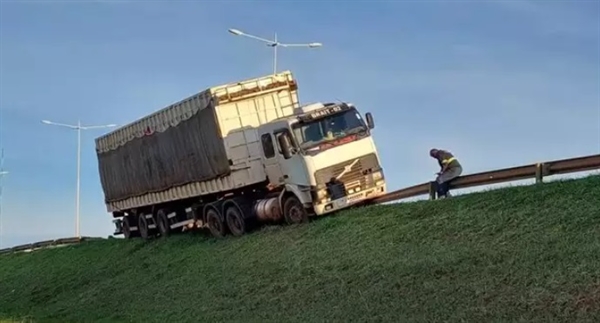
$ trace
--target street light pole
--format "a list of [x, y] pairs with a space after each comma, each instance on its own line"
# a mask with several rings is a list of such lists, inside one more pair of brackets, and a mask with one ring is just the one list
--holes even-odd
[[[0, 162], [0, 248], [2, 247], [3, 241], [3, 237], [2, 208], [2, 201], [3, 181], [3, 177], [9, 173], [8, 171], [4, 171], [3, 168], [3, 161], [1, 161]], [[3, 149], [2, 151], [2, 160], [3, 160]]]
[[315, 42], [311, 43], [297, 43], [299, 44], [283, 43], [279, 42], [277, 34], [276, 32], [273, 40], [271, 40], [245, 33], [237, 29], [229, 29], [228, 31], [232, 34], [238, 36], [242, 36], [250, 38], [261, 41], [265, 43], [270, 47], [273, 47], [274, 55], [273, 69], [273, 74], [277, 73], [277, 54], [278, 47], [299, 47], [312, 48], [323, 47], [322, 43]]
[[81, 123], [78, 119], [77, 130], [77, 177], [76, 182], [77, 180], [76, 189], [76, 237], [80, 238], [80, 187], [81, 165]]
[[0, 108], [0, 249], [2, 248], [3, 242], [3, 222], [2, 207], [3, 181], [3, 177], [7, 175], [9, 172], [4, 170], [4, 150], [2, 140], [3, 139], [2, 132], [2, 121], [4, 120], [2, 114], [2, 108]]
[[52, 125], [64, 127], [77, 130], [77, 165], [76, 188], [76, 237], [80, 238], [80, 190], [81, 168], [81, 131], [84, 130], [115, 127], [118, 125], [112, 124], [101, 125], [87, 126], [82, 126], [79, 119], [77, 125], [74, 125], [58, 123], [46, 120], [42, 120], [42, 123]]

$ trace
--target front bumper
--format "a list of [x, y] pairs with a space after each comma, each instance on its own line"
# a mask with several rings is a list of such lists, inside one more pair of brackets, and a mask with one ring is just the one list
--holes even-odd
[[384, 180], [380, 180], [382, 181], [378, 181], [376, 185], [364, 190], [357, 193], [350, 194], [338, 199], [329, 201], [319, 204], [315, 204], [313, 207], [316, 215], [320, 216], [353, 206], [360, 203], [374, 198], [382, 195], [386, 194], [386, 184]]

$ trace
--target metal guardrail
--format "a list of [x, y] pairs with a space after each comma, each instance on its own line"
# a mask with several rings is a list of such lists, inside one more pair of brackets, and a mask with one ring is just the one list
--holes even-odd
[[[553, 161], [503, 169], [462, 176], [454, 180], [449, 187], [458, 189], [509, 182], [527, 179], [536, 179], [536, 183], [542, 182], [544, 177], [554, 175], [573, 173], [600, 169], [600, 154], [581, 157]], [[433, 182], [429, 182], [390, 192], [385, 195], [372, 200], [370, 204], [378, 204], [429, 194], [430, 199], [435, 199], [435, 187]]]
[[39, 249], [53, 247], [57, 247], [69, 245], [78, 244], [85, 241], [101, 240], [104, 238], [90, 237], [70, 237], [68, 238], [64, 238], [52, 240], [48, 240], [27, 244], [16, 246], [10, 248], [0, 249], [0, 254], [4, 254], [16, 252], [24, 252]]
[[[462, 176], [454, 180], [450, 187], [454, 189], [458, 189], [509, 182], [527, 179], [536, 179], [536, 183], [542, 182], [544, 177], [548, 176], [580, 172], [600, 169], [600, 154], [587, 156], [553, 161], [497, 170]], [[429, 182], [394, 191], [370, 201], [370, 204], [379, 204], [429, 194], [430, 199], [435, 199], [435, 187], [433, 182]], [[104, 238], [84, 237], [79, 238], [74, 237], [53, 240], [49, 240], [12, 247], [13, 248], [0, 249], [0, 254], [33, 250], [43, 248], [70, 245], [92, 240], [101, 240]]]

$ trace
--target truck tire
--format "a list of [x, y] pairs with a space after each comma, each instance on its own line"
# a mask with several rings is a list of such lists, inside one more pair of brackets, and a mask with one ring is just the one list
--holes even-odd
[[292, 195], [285, 199], [283, 209], [284, 217], [287, 224], [297, 224], [304, 223], [308, 222], [308, 214], [306, 210], [296, 196]]
[[140, 236], [139, 229], [134, 231], [131, 230], [131, 223], [133, 222], [137, 222], [137, 217], [133, 215], [127, 215], [122, 218], [122, 228], [123, 234], [125, 239], [132, 239]]
[[221, 219], [221, 218], [215, 209], [211, 208], [209, 208], [206, 213], [206, 221], [208, 225], [208, 227], [212, 235], [216, 238], [220, 238], [224, 237], [226, 233], [225, 229], [225, 225]]
[[244, 218], [241, 212], [238, 207], [236, 207], [233, 203], [226, 207], [225, 212], [225, 219], [229, 230], [233, 235], [238, 237], [243, 235], [246, 231], [246, 223]]
[[164, 209], [160, 209], [157, 213], [157, 227], [161, 237], [165, 237], [165, 238], [169, 236], [171, 232], [170, 222], [168, 216], [167, 218], [167, 213]]
[[142, 239], [148, 240], [150, 237], [149, 229], [148, 226], [148, 222], [144, 214], [140, 214], [138, 217], [138, 230]]
[[129, 219], [127, 217], [123, 217], [122, 222], [122, 229], [123, 235], [125, 239], [130, 239], [134, 236], [132, 236], [131, 228], [129, 223]]

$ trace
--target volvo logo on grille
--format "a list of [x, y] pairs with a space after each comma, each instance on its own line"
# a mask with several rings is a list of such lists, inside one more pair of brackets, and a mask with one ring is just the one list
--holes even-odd
[[353, 164], [349, 165], [346, 165], [344, 168], [344, 172], [348, 172], [352, 169], [353, 165]]
[[355, 165], [359, 162], [359, 159], [357, 157], [351, 164], [344, 166], [344, 170], [338, 175], [337, 174], [336, 178], [338, 181], [342, 176], [350, 171], [354, 166]]

